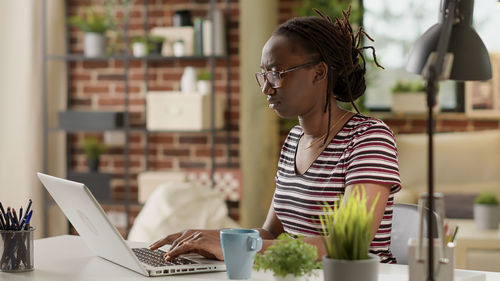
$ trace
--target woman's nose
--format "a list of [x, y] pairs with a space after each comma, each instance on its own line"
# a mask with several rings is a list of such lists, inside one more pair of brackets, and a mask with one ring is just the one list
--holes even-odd
[[274, 94], [275, 90], [275, 89], [271, 87], [270, 83], [266, 80], [264, 85], [261, 90], [262, 90], [262, 93], [266, 95], [273, 94]]

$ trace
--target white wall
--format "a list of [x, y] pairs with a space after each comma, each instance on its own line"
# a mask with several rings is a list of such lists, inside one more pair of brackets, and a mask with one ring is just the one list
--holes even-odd
[[41, 169], [42, 141], [41, 95], [40, 64], [41, 54], [37, 30], [39, 19], [36, 9], [41, 1], [22, 0], [12, 1], [0, 0], [0, 135], [0, 199], [4, 206], [8, 205], [17, 208], [24, 206], [29, 198], [33, 198], [33, 208], [34, 212], [32, 224], [37, 227], [36, 237], [42, 235], [42, 213], [41, 186], [36, 177], [36, 172]]

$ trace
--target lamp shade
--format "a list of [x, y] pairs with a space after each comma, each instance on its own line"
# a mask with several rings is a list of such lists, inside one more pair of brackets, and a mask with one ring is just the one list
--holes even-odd
[[[454, 80], [489, 80], [492, 76], [490, 58], [487, 50], [483, 42], [472, 26], [473, 0], [460, 0], [455, 12], [455, 19], [452, 28], [447, 53], [453, 53], [453, 63], [450, 74], [449, 79]], [[410, 53], [406, 67], [409, 72], [421, 74], [424, 67], [430, 54], [436, 51], [444, 20], [443, 6], [441, 7], [440, 18], [439, 22], [428, 29], [415, 43]], [[449, 1], [443, 1], [446, 6]]]

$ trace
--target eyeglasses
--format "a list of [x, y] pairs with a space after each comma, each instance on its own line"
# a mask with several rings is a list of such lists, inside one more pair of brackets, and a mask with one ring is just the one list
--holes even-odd
[[272, 89], [280, 88], [282, 85], [282, 74], [284, 74], [298, 69], [317, 64], [318, 63], [322, 61], [313, 61], [315, 62], [310, 62], [297, 66], [285, 70], [279, 71], [273, 70], [261, 72], [257, 72], [255, 75], [258, 83], [261, 88], [263, 88], [265, 84], [266, 80], [270, 85]]

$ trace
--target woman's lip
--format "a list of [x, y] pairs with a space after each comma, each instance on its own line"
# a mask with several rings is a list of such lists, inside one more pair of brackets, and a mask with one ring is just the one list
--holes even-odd
[[278, 101], [269, 101], [269, 108], [274, 109], [276, 109], [280, 104], [280, 102]]

